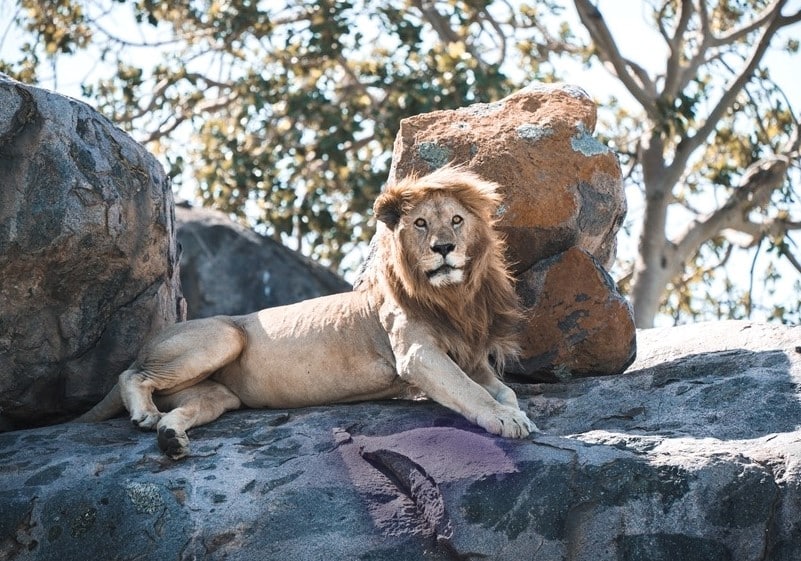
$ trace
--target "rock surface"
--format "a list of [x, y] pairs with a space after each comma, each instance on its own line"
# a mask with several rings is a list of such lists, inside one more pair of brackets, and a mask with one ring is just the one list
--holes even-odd
[[119, 372], [130, 363], [143, 340], [152, 332], [182, 317], [182, 300], [178, 278], [172, 195], [169, 180], [156, 160], [128, 136], [83, 103], [41, 89], [25, 86], [0, 74], [0, 268], [0, 429], [51, 422], [100, 399]]
[[[450, 162], [463, 165], [500, 185], [504, 199], [497, 226], [507, 241], [509, 257], [528, 308], [522, 367], [517, 373], [533, 381], [553, 379], [568, 374], [572, 376], [621, 373], [636, 354], [634, 316], [604, 271], [596, 272], [591, 259], [608, 269], [615, 260], [616, 236], [627, 210], [620, 170], [615, 154], [592, 136], [596, 122], [596, 105], [584, 91], [573, 86], [534, 84], [495, 103], [473, 105], [455, 110], [437, 111], [403, 119], [395, 143], [389, 182], [413, 174], [423, 175]], [[587, 252], [592, 258], [582, 258], [576, 250]], [[546, 268], [554, 266], [558, 271], [549, 272]], [[547, 294], [534, 294], [542, 288]], [[588, 296], [578, 303], [575, 298]]]
[[182, 248], [180, 275], [183, 293], [187, 303], [187, 314], [190, 319], [221, 314], [232, 315], [248, 313], [265, 308], [294, 303], [309, 298], [350, 290], [350, 285], [332, 272], [269, 238], [262, 236], [232, 221], [222, 212], [178, 204], [176, 208], [177, 236]]
[[529, 440], [513, 441], [490, 436], [444, 408], [429, 402], [383, 402], [303, 409], [234, 412], [192, 432], [193, 455], [175, 464], [159, 455], [153, 434], [136, 432], [124, 418], [93, 425], [64, 425], [0, 434], [0, 558], [45, 560], [114, 558], [283, 560], [352, 559], [378, 560], [441, 559], [636, 561], [798, 560], [801, 554], [801, 329], [734, 321], [639, 332], [640, 356], [624, 375], [576, 380], [564, 383], [517, 386], [521, 402], [545, 433]]
[[509, 374], [521, 374], [525, 379], [550, 382], [564, 381], [577, 377], [620, 373], [635, 360], [636, 343], [631, 321], [631, 309], [625, 298], [620, 295], [608, 274], [591, 254], [577, 247], [573, 247], [557, 255], [539, 262], [517, 278], [517, 289], [530, 321], [525, 323], [520, 364], [510, 369]]

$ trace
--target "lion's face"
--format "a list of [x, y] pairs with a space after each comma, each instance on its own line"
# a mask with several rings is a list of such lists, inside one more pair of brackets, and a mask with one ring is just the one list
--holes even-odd
[[395, 232], [398, 243], [402, 246], [406, 267], [413, 275], [418, 283], [428, 282], [435, 287], [443, 287], [462, 283], [465, 279], [470, 260], [470, 249], [474, 242], [475, 224], [476, 217], [455, 199], [443, 194], [435, 194], [420, 202], [401, 218]]
[[422, 178], [409, 177], [387, 187], [377, 200], [374, 208], [376, 216], [390, 229], [382, 239], [389, 242], [385, 248], [389, 268], [410, 296], [428, 300], [459, 299], [464, 290], [473, 295], [490, 269], [504, 270], [500, 247], [492, 227], [494, 213], [501, 199], [494, 184], [483, 180], [473, 173], [458, 168], [442, 168]]

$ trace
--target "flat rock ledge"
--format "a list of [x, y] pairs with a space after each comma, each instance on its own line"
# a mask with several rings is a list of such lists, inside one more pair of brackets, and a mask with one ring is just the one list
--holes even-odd
[[544, 432], [531, 439], [516, 441], [492, 437], [435, 403], [397, 401], [290, 410], [239, 411], [192, 432], [193, 452], [185, 461], [172, 462], [159, 455], [153, 434], [136, 432], [124, 418], [93, 425], [68, 424], [0, 434], [0, 559], [106, 559], [377, 560], [446, 559], [634, 561], [801, 560], [801, 328], [736, 322], [723, 322], [639, 332], [639, 358], [625, 374], [552, 384], [516, 386], [521, 402]]

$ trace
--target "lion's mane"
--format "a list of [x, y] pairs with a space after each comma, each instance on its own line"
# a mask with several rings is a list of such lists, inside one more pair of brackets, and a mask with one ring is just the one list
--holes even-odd
[[[519, 303], [504, 257], [505, 244], [493, 227], [501, 198], [496, 185], [467, 170], [448, 166], [422, 178], [409, 177], [388, 186], [375, 203], [374, 212], [383, 225], [379, 225], [369, 268], [363, 273], [366, 278], [357, 286], [387, 289], [408, 315], [426, 322], [458, 365], [469, 372], [491, 355], [497, 371], [502, 372], [505, 362], [516, 357], [519, 350], [518, 338], [521, 315]], [[403, 215], [427, 198], [439, 195], [453, 197], [473, 215], [468, 251], [469, 258], [464, 283], [435, 288], [414, 266], [416, 257], [403, 243], [394, 228]]]

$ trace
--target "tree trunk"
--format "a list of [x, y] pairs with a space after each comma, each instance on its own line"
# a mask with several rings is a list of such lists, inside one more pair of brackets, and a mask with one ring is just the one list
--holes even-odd
[[638, 256], [632, 281], [631, 300], [634, 311], [635, 324], [637, 328], [649, 328], [654, 326], [654, 319], [658, 311], [660, 302], [666, 286], [671, 281], [674, 257], [671, 243], [664, 238], [664, 228], [658, 226], [664, 222], [667, 206], [667, 196], [663, 192], [660, 198], [653, 198], [648, 201], [642, 232], [640, 238]]
[[642, 142], [641, 149], [641, 158], [646, 196], [646, 208], [632, 283], [631, 300], [634, 311], [635, 324], [637, 328], [648, 328], [653, 326], [665, 288], [681, 266], [677, 261], [673, 244], [666, 237], [667, 210], [671, 200], [671, 193], [676, 180], [672, 171], [664, 166], [662, 140], [655, 131]]

